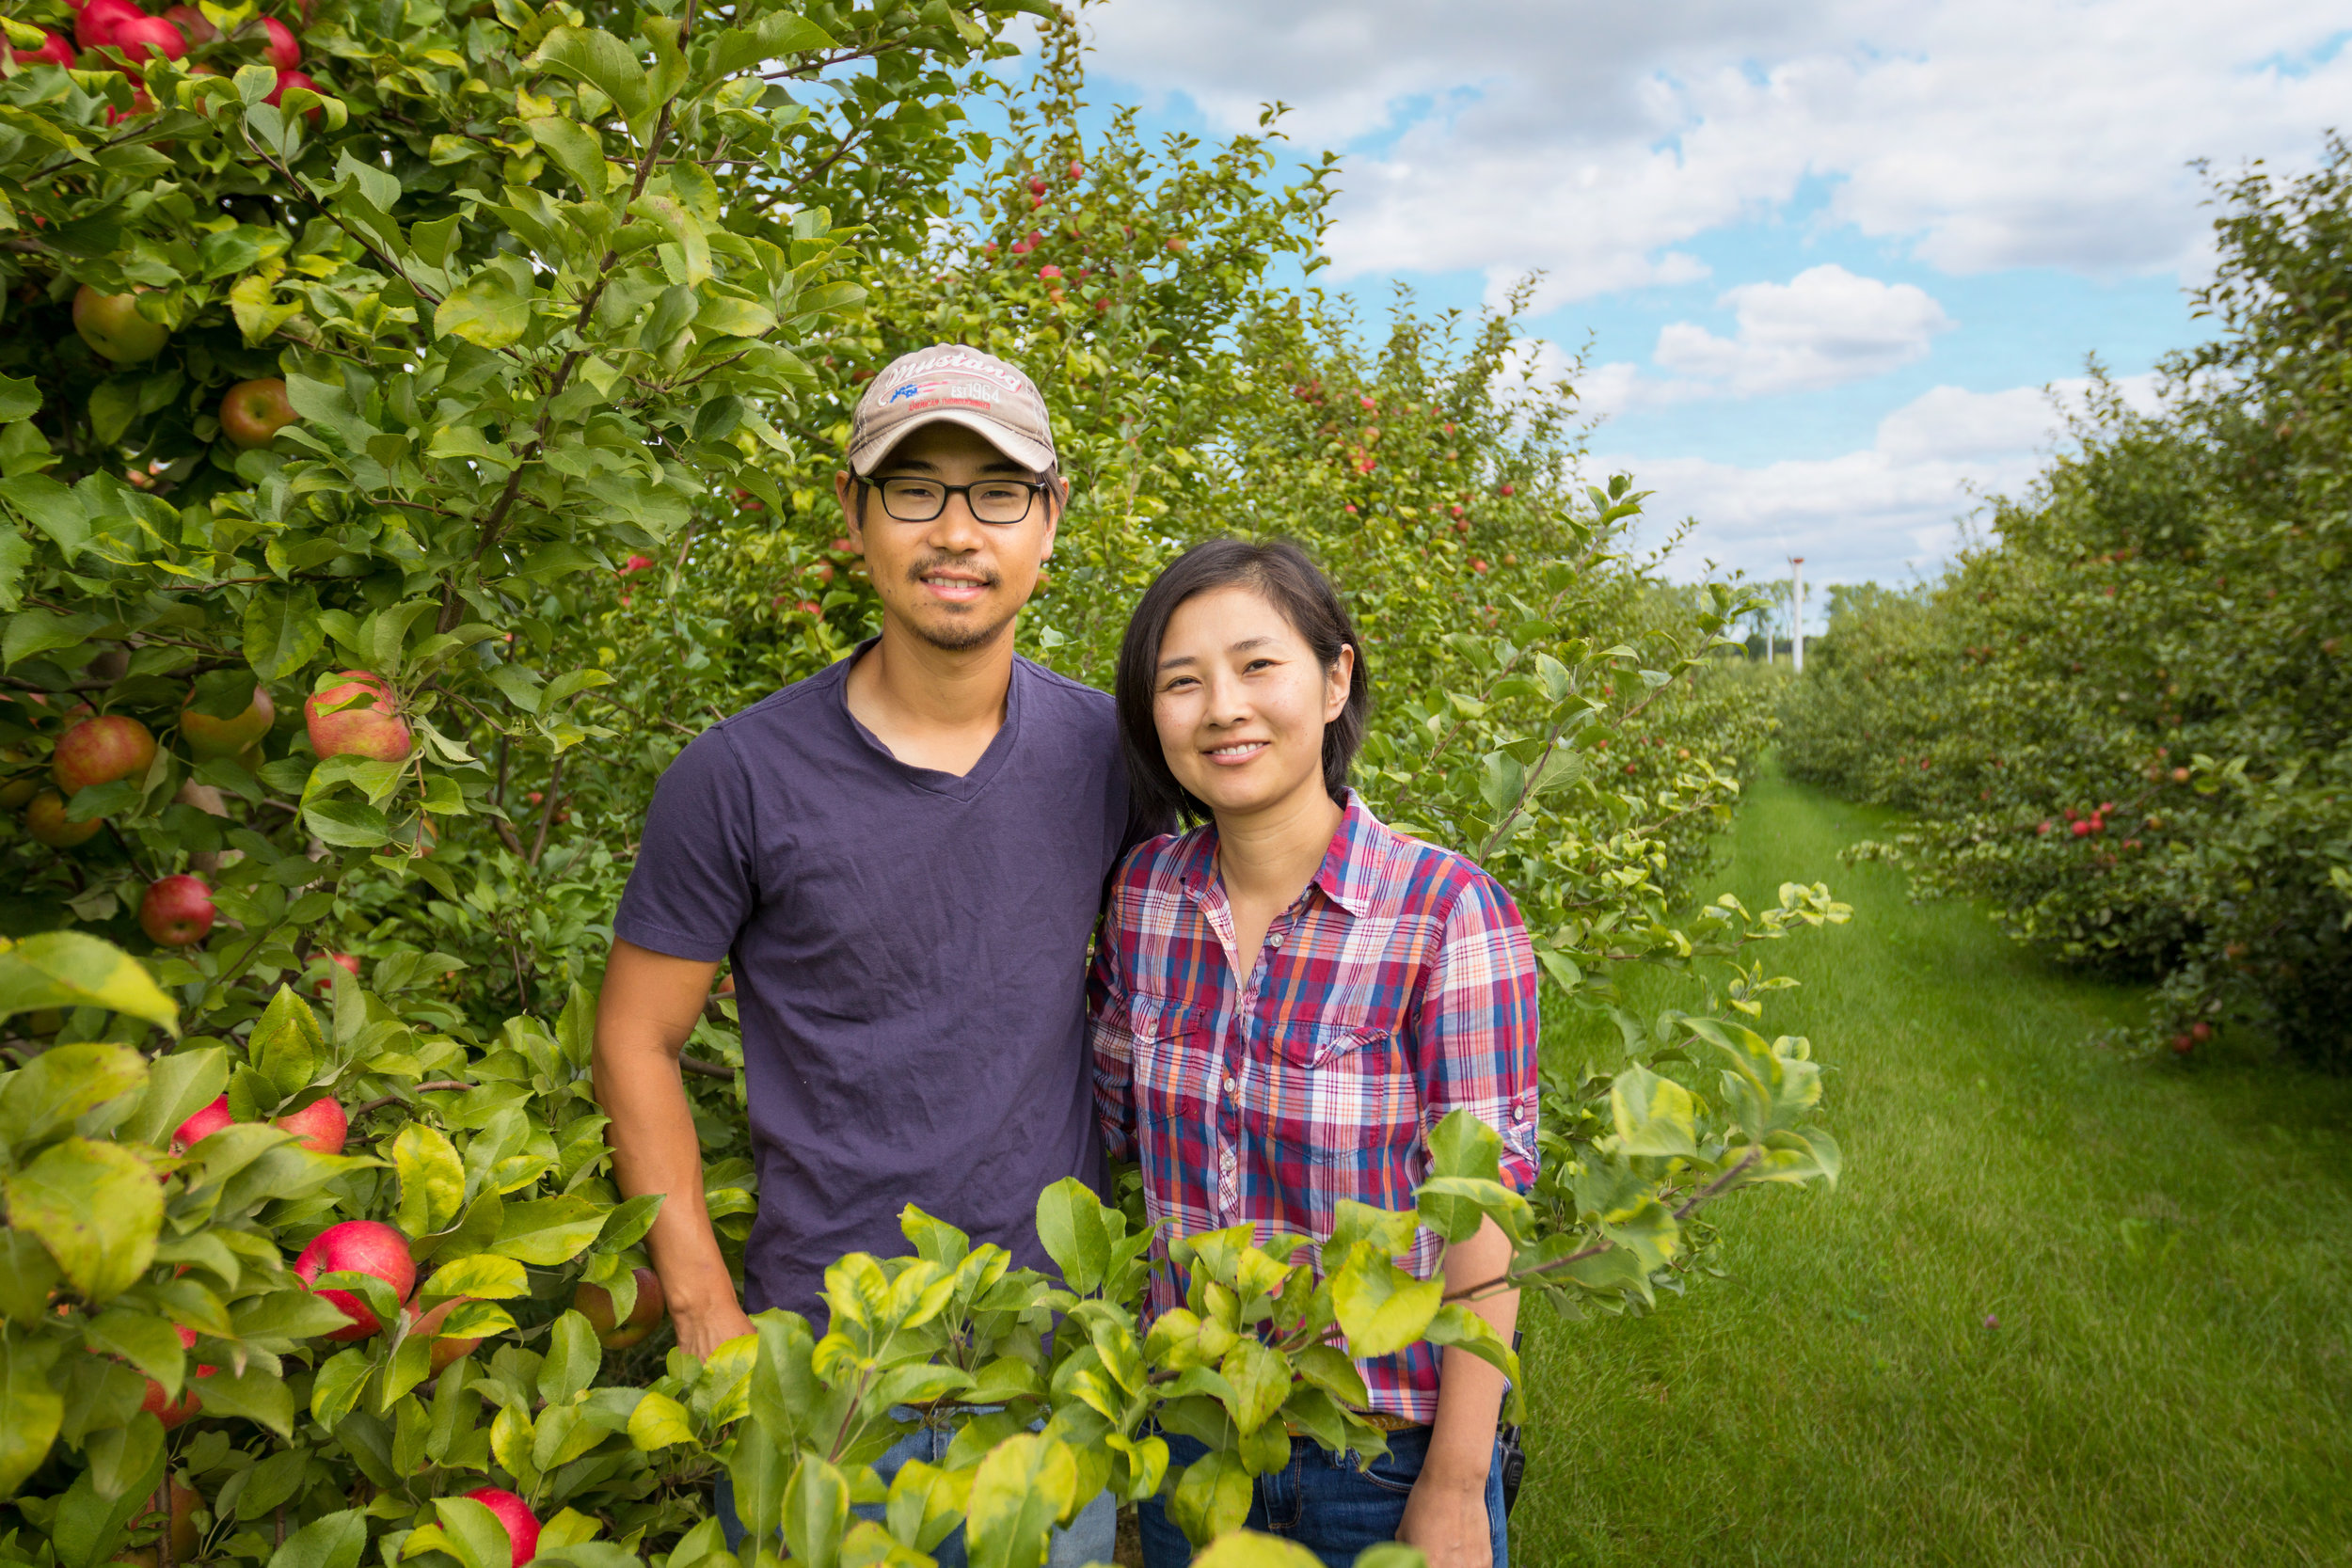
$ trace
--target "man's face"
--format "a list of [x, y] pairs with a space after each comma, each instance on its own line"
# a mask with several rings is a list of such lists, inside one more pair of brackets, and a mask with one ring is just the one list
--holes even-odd
[[863, 486], [846, 473], [835, 477], [852, 546], [863, 554], [887, 618], [933, 646], [956, 651], [988, 644], [1006, 630], [1033, 590], [1041, 568], [1051, 551], [1066, 487], [1057, 481], [1034, 499], [1025, 517], [1016, 523], [983, 523], [975, 517], [967, 495], [950, 494], [938, 515], [926, 521], [904, 521], [891, 515], [878, 485], [889, 479], [928, 480], [959, 487], [992, 479], [1036, 481], [1038, 477], [963, 427], [941, 423], [921, 427], [903, 439]]

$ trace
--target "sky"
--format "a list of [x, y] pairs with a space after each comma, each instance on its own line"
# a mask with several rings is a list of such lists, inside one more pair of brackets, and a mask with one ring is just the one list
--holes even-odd
[[1604, 421], [1592, 436], [1591, 470], [1633, 474], [1656, 520], [1696, 519], [1676, 575], [1696, 577], [1708, 562], [1776, 579], [1802, 555], [1808, 583], [1911, 580], [1935, 571], [1984, 495], [2021, 491], [2057, 440], [2052, 396], [2079, 395], [2090, 356], [2144, 402], [2159, 356], [2201, 336], [2185, 293], [2211, 269], [2209, 185], [2195, 161], [2230, 174], [2258, 158], [2285, 172], [2312, 166], [2327, 129], [2352, 131], [2352, 10], [2305, 0], [1681, 0], [1641, 6], [1506, 0], [1113, 0], [1087, 7], [1091, 98], [1144, 105], [1149, 128], [1226, 135], [1254, 127], [1262, 103], [1285, 101], [1295, 142], [1345, 154], [1327, 279], [1375, 301], [1402, 280], [1432, 307], [1492, 304], [1527, 273], [1543, 273], [1530, 326], [1560, 365], [1584, 352], [1580, 395]]

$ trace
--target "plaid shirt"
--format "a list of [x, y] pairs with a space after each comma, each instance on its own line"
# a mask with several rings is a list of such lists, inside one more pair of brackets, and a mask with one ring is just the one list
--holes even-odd
[[[1308, 889], [1272, 923], [1246, 977], [1237, 974], [1232, 915], [1216, 865], [1214, 824], [1139, 845], [1115, 872], [1089, 985], [1097, 1109], [1112, 1158], [1140, 1160], [1149, 1213], [1181, 1235], [1250, 1222], [1261, 1241], [1278, 1230], [1327, 1237], [1340, 1198], [1406, 1211], [1430, 1166], [1425, 1136], [1449, 1111], [1467, 1108], [1503, 1135], [1502, 1179], [1524, 1191], [1535, 1178], [1537, 982], [1532, 953], [1513, 900], [1492, 879], [1459, 856], [1391, 832], [1350, 792], [1343, 820]], [[1359, 1362], [1375, 1409], [1423, 1424], [1436, 1416], [1440, 1351], [1422, 1343], [1392, 1356]], [[1154, 1246], [1152, 1314], [1183, 1304], [1184, 1287], [1168, 1259], [1165, 1229]], [[1424, 1278], [1438, 1268], [1443, 1243], [1423, 1227], [1406, 1264]]]

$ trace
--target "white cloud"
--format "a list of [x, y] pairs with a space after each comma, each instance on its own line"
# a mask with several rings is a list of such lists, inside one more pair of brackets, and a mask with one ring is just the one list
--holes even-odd
[[[1830, 458], [1743, 467], [1697, 457], [1637, 458], [1599, 454], [1587, 461], [1590, 473], [1630, 472], [1640, 487], [1656, 492], [1646, 509], [1653, 540], [1684, 517], [1697, 524], [1672, 563], [1676, 575], [1695, 576], [1708, 559], [1766, 578], [1786, 576], [1788, 556], [1804, 556], [1813, 580], [1898, 582], [1931, 572], [1957, 547], [1963, 517], [1987, 496], [2023, 492], [2060, 440], [2063, 404], [2080, 402], [2090, 383], [2075, 378], [2050, 386], [1979, 393], [1953, 387], [1936, 388], [1883, 417], [1871, 447]], [[2138, 375], [2115, 383], [2128, 404], [2146, 409], [2154, 404], [2154, 377]]]
[[1934, 298], [1909, 283], [1890, 285], [1831, 264], [1807, 269], [1787, 284], [1753, 283], [1731, 289], [1718, 302], [1736, 310], [1737, 335], [1725, 340], [1691, 322], [1671, 323], [1661, 330], [1652, 357], [1661, 367], [1743, 397], [1826, 388], [1883, 373], [1926, 356], [1931, 338], [1955, 325]]
[[2352, 50], [2335, 50], [2344, 14], [2327, 0], [1980, 0], [1975, 5], [1906, 5], [1895, 0], [1793, 0], [1771, 7], [1706, 0], [1672, 7], [1563, 7], [1554, 0], [1309, 0], [1273, 8], [1252, 0], [1120, 0], [1087, 14], [1100, 44], [1097, 70], [1155, 92], [1184, 91], [1216, 122], [1253, 127], [1260, 103], [1279, 98], [1299, 106], [1293, 132], [1310, 147], [1387, 135], [1349, 161], [1331, 248], [1342, 277], [1391, 271], [1480, 269], [1500, 288], [1529, 268], [1549, 268], [1552, 283], [1539, 309], [1606, 291], [1699, 279], [1707, 267], [1683, 246], [1711, 230], [1776, 214], [1813, 181], [1829, 221], [1911, 245], [1920, 258], [1953, 273], [2046, 265], [2096, 275], [2201, 266], [2207, 224], [2191, 160], [2307, 162], [2322, 128], [2352, 115]]

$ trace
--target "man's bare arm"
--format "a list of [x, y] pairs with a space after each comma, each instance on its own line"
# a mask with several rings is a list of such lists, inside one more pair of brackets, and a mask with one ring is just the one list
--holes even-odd
[[598, 1006], [593, 1069], [596, 1099], [612, 1120], [607, 1132], [619, 1189], [628, 1197], [659, 1191], [667, 1196], [646, 1242], [683, 1349], [705, 1360], [721, 1342], [752, 1331], [707, 1212], [698, 1140], [677, 1062], [709, 993], [718, 964], [675, 958], [615, 940]]

